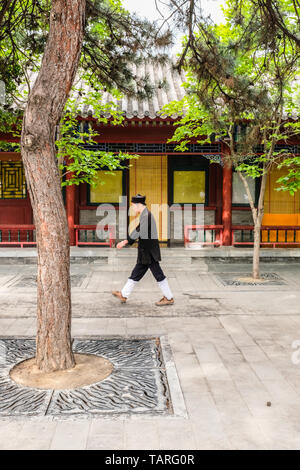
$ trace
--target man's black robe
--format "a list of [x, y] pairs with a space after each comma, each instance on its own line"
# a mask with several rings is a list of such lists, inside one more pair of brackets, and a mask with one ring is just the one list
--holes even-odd
[[141, 212], [139, 224], [133, 232], [129, 235], [128, 240], [128, 244], [131, 245], [138, 239], [138, 255], [137, 262], [142, 264], [149, 265], [151, 264], [153, 260], [158, 262], [161, 261], [161, 256], [157, 230], [155, 219], [151, 212], [146, 208]]

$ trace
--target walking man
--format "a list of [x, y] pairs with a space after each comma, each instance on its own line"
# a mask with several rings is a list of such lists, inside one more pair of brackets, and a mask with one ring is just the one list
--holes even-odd
[[133, 270], [122, 291], [113, 291], [112, 294], [120, 299], [124, 304], [136, 285], [142, 278], [149, 268], [150, 269], [158, 284], [163, 294], [163, 298], [155, 304], [158, 306], [173, 305], [174, 303], [173, 295], [171, 291], [167, 280], [160, 266], [161, 256], [155, 219], [151, 212], [147, 208], [145, 203], [146, 197], [138, 194], [131, 199], [134, 214], [140, 214], [140, 219], [139, 224], [133, 232], [129, 235], [127, 240], [122, 241], [118, 243], [117, 248], [121, 249], [127, 245], [132, 245], [138, 238], [138, 254], [137, 263]]

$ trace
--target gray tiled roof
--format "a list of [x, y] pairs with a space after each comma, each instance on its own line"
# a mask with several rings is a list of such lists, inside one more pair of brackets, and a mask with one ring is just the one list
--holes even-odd
[[[185, 94], [185, 90], [182, 86], [184, 79], [184, 73], [179, 74], [170, 63], [164, 65], [156, 64], [154, 66], [153, 62], [148, 62], [137, 68], [134, 64], [132, 67], [133, 74], [140, 78], [147, 77], [149, 82], [154, 88], [153, 94], [149, 99], [141, 100], [137, 100], [136, 98], [124, 95], [122, 99], [119, 101], [112, 97], [110, 93], [104, 92], [102, 96], [102, 103], [106, 104], [113, 101], [128, 119], [136, 117], [154, 119], [157, 117], [163, 106], [174, 100], [179, 100], [183, 98]], [[93, 114], [93, 110], [89, 108], [85, 105], [81, 107], [79, 97], [77, 104], [81, 112], [82, 117]], [[89, 89], [84, 85], [81, 90], [88, 95]], [[79, 82], [75, 89], [80, 89], [81, 85]], [[167, 84], [162, 87], [158, 86], [163, 82]]]
[[[118, 101], [111, 96], [108, 92], [103, 92], [102, 102], [106, 104], [112, 101], [118, 105], [118, 107], [128, 119], [137, 118], [141, 119], [146, 118], [150, 120], [154, 119], [158, 117], [163, 106], [174, 100], [181, 100], [186, 94], [185, 88], [182, 85], [185, 80], [185, 75], [183, 71], [180, 74], [174, 67], [172, 61], [162, 65], [150, 61], [138, 66], [132, 65], [133, 74], [141, 78], [147, 76], [149, 77], [149, 81], [154, 87], [153, 95], [148, 99], [141, 101], [131, 97], [124, 95], [122, 100]], [[93, 110], [85, 106], [80, 107], [80, 98], [78, 104], [82, 116], [93, 115]], [[284, 118], [300, 119], [296, 114], [292, 115], [285, 113]], [[164, 119], [172, 118], [175, 119], [179, 116], [174, 114], [171, 116], [163, 116]], [[159, 85], [161, 82], [165, 82], [167, 86], [160, 88]], [[88, 93], [89, 89], [85, 86], [83, 89], [85, 93]], [[300, 77], [298, 77], [296, 83], [300, 83]]]
[[[173, 66], [171, 59], [169, 62], [163, 65], [149, 61], [138, 66], [132, 65], [132, 70], [133, 74], [140, 78], [147, 76], [151, 85], [154, 86], [154, 91], [151, 97], [142, 101], [135, 98], [124, 95], [122, 99], [118, 101], [107, 92], [103, 92], [102, 97], [102, 103], [107, 104], [113, 101], [128, 119], [137, 118], [147, 118], [150, 120], [157, 118], [163, 106], [174, 100], [180, 100], [184, 97], [186, 93], [185, 89], [182, 85], [185, 80], [184, 72], [179, 73]], [[83, 103], [80, 91], [87, 95], [92, 88], [86, 82], [76, 81], [75, 88], [71, 96], [76, 99], [79, 113], [83, 118], [94, 114], [92, 109]], [[29, 78], [30, 82], [34, 83], [37, 73], [32, 73]], [[291, 116], [286, 113], [285, 118], [291, 117], [296, 120], [300, 117], [296, 115]], [[178, 115], [164, 116], [165, 119], [171, 118], [176, 119]], [[161, 82], [167, 83], [164, 87], [158, 87]], [[26, 86], [24, 84], [20, 89], [20, 91], [24, 90]], [[19, 102], [15, 107], [22, 107]], [[300, 76], [296, 82], [300, 81]]]

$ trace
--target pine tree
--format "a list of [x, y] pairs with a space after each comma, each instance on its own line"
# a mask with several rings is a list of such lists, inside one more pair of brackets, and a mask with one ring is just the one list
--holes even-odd
[[[3, 0], [0, 12], [0, 78], [6, 85], [8, 102], [7, 109], [17, 100], [18, 86], [24, 81], [29, 83], [29, 72], [38, 71], [36, 80], [30, 91], [24, 113], [21, 137], [21, 151], [29, 193], [33, 210], [38, 252], [37, 346], [36, 361], [39, 369], [44, 372], [69, 369], [75, 365], [71, 344], [71, 309], [69, 237], [67, 221], [62, 196], [55, 144], [55, 129], [62, 118], [67, 100], [76, 74], [88, 81], [95, 89], [105, 86], [109, 90], [116, 86], [122, 91], [140, 96], [147, 96], [153, 92], [147, 77], [137, 78], [129, 65], [140, 62], [145, 58], [153, 57], [155, 47], [162, 48], [170, 42], [170, 32], [158, 33], [152, 24], [130, 15], [123, 9], [119, 0], [9, 0]], [[156, 54], [156, 60], [165, 60], [165, 55]]]

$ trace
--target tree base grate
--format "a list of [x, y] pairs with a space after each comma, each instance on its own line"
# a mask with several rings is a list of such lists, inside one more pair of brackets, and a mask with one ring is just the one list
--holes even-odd
[[[73, 344], [74, 353], [93, 354], [106, 358], [113, 363], [114, 369], [111, 375], [101, 382], [71, 390], [44, 390], [22, 386], [14, 382], [10, 377], [9, 372], [15, 364], [35, 356], [35, 338], [12, 338], [0, 338], [0, 417], [48, 416], [53, 417], [76, 416], [80, 417], [91, 416], [136, 415], [170, 416], [174, 414], [168, 380], [168, 367], [170, 368], [172, 386], [176, 388], [175, 395], [181, 392], [178, 378], [174, 376], [175, 367], [172, 363], [171, 353], [168, 344], [164, 355], [162, 343], [165, 343], [164, 337], [159, 338], [131, 337], [103, 337], [75, 338]], [[182, 417], [185, 412], [181, 404], [181, 413]], [[166, 354], [168, 364], [167, 368], [164, 358]]]
[[[32, 288], [36, 288], [37, 282], [37, 276], [35, 275], [27, 274], [25, 275], [21, 275], [21, 277], [11, 284], [11, 286], [21, 288], [28, 288], [26, 287]], [[72, 287], [82, 287], [82, 284], [86, 277], [86, 275], [84, 274], [76, 274], [70, 276]]]
[[[252, 280], [252, 274], [248, 273], [222, 273], [218, 274], [215, 274], [216, 278], [225, 286], [279, 286], [287, 284], [285, 280], [281, 278], [278, 274], [274, 273], [265, 273], [261, 274], [261, 280]], [[248, 278], [250, 280], [243, 280]]]

